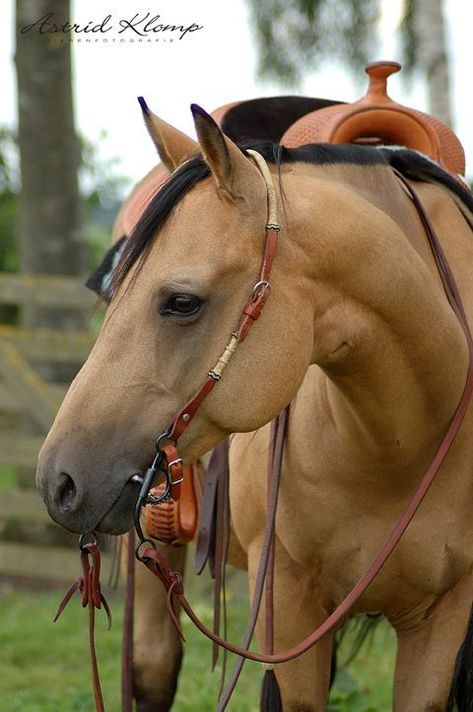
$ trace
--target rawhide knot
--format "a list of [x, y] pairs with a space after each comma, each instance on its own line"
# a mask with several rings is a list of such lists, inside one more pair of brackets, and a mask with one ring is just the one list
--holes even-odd
[[107, 616], [108, 626], [110, 630], [112, 621], [111, 612], [108, 604], [101, 591], [100, 580], [100, 552], [96, 543], [80, 544], [80, 553], [82, 569], [82, 575], [78, 576], [66, 593], [59, 605], [57, 612], [53, 620], [56, 622], [66, 607], [73, 595], [78, 590], [81, 594], [81, 601], [82, 607], [90, 607], [100, 609], [103, 607]]

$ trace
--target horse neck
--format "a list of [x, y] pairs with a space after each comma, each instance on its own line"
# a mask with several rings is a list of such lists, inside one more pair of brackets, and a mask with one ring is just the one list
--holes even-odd
[[[382, 167], [369, 167], [379, 175], [363, 180], [363, 174], [368, 175], [366, 167], [351, 169], [350, 180], [329, 182], [325, 181], [313, 186], [313, 194], [322, 196], [309, 230], [299, 232], [312, 273], [312, 295], [314, 303], [314, 343], [313, 362], [321, 367], [325, 375], [323, 384], [332, 422], [365, 449], [394, 447], [400, 457], [408, 458], [432, 447], [444, 430], [460, 398], [465, 381], [468, 359], [468, 351], [463, 332], [447, 301], [434, 268], [426, 263], [414, 246], [422, 229], [418, 217], [389, 169]], [[362, 174], [355, 189], [352, 184], [353, 172]]]

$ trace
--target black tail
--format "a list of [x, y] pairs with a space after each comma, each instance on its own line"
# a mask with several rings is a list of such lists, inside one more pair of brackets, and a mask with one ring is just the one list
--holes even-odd
[[363, 645], [371, 640], [377, 625], [383, 618], [382, 613], [375, 613], [373, 614], [362, 614], [346, 621], [337, 633], [335, 637], [336, 647], [339, 647], [343, 640], [348, 634], [352, 639], [350, 649], [345, 660], [341, 663], [342, 667], [347, 667], [355, 659]]
[[381, 613], [373, 614], [361, 614], [351, 619], [347, 620], [337, 632], [334, 638], [334, 643], [332, 653], [329, 688], [331, 689], [333, 685], [337, 671], [339, 661], [338, 659], [339, 648], [346, 635], [349, 634], [352, 640], [348, 654], [339, 667], [345, 668], [355, 659], [364, 643], [372, 639], [376, 627], [383, 617]]
[[460, 712], [473, 712], [473, 609], [472, 609], [465, 638], [457, 656], [455, 667], [454, 676], [447, 712], [452, 712], [457, 709]]
[[273, 669], [267, 669], [264, 674], [264, 676], [261, 690], [260, 703], [260, 712], [281, 712], [283, 711], [279, 685]]

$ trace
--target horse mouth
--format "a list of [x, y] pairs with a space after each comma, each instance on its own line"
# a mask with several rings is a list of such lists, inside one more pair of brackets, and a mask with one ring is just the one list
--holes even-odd
[[99, 532], [114, 535], [118, 535], [126, 533], [132, 528], [133, 522], [134, 510], [138, 496], [139, 488], [140, 476], [133, 475], [125, 484], [118, 496], [112, 504], [109, 509], [94, 529]]

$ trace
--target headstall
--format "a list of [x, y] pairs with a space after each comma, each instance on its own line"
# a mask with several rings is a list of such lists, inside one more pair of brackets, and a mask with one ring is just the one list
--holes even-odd
[[[225, 369], [234, 355], [238, 347], [246, 338], [252, 326], [262, 313], [271, 289], [270, 277], [273, 262], [276, 254], [280, 227], [278, 222], [277, 201], [273, 180], [266, 161], [258, 152], [248, 148], [247, 152], [254, 159], [266, 184], [267, 194], [268, 219], [265, 229], [265, 243], [262, 264], [259, 277], [242, 312], [237, 329], [231, 335], [230, 340], [216, 364], [208, 373], [207, 378], [195, 394], [177, 414], [171, 424], [155, 441], [156, 454], [152, 463], [145, 473], [135, 507], [134, 522], [138, 538], [136, 557], [141, 560], [140, 550], [144, 541], [153, 545], [152, 540], [148, 539], [143, 532], [141, 521], [142, 507], [148, 504], [157, 505], [172, 498], [177, 501], [180, 495], [180, 485], [183, 480], [183, 465], [177, 449], [178, 440], [190, 424], [205, 399], [220, 380]], [[159, 472], [164, 475], [164, 487], [161, 486], [159, 496], [149, 493]]]

